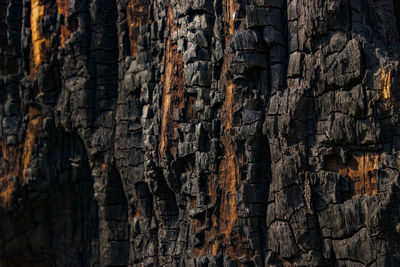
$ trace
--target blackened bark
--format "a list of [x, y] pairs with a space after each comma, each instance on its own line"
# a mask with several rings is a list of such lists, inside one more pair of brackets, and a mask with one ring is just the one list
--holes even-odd
[[305, 0], [289, 1], [267, 0], [184, 0], [180, 1], [144, 0], [0, 0], [0, 266], [380, 266], [400, 265], [399, 248], [399, 99], [400, 4], [393, 0]]

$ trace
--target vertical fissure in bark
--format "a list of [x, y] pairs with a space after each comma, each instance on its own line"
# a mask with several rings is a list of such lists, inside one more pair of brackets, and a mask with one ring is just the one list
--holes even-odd
[[394, 13], [396, 20], [397, 29], [399, 37], [400, 39], [400, 2], [397, 0], [393, 0]]
[[114, 166], [107, 166], [108, 170], [106, 180], [105, 197], [102, 215], [103, 219], [101, 227], [104, 228], [101, 239], [103, 243], [101, 254], [102, 260], [102, 264], [106, 266], [128, 266], [129, 262], [130, 240], [129, 241], [130, 232], [128, 210], [128, 203], [121, 177], [117, 170]]
[[[96, 9], [100, 15], [92, 18], [90, 26], [91, 30], [90, 47], [90, 56], [88, 64], [88, 68], [91, 75], [91, 82], [87, 84], [87, 88], [84, 90], [95, 90], [95, 113], [90, 113], [92, 116], [93, 122], [101, 116], [96, 116], [103, 113], [113, 113], [118, 95], [118, 56], [119, 52], [118, 45], [118, 37], [117, 20], [118, 16], [117, 5], [115, 0], [104, 2], [101, 0], [95, 0], [98, 5], [96, 7], [92, 6], [90, 8]], [[105, 123], [100, 118], [100, 124]]]
[[[7, 40], [7, 33], [6, 16], [7, 4], [9, 4], [5, 1], [1, 1], [0, 4], [0, 52], [5, 53], [7, 46], [8, 41]], [[1, 74], [9, 72], [8, 71], [7, 60], [7, 56], [2, 56], [0, 59], [0, 72]]]
[[[4, 75], [17, 73], [20, 68], [21, 46], [21, 39], [11, 38], [21, 32], [22, 24], [22, 0], [12, 1], [6, 0], [0, 1], [0, 55], [0, 75]], [[10, 17], [10, 12], [7, 14], [11, 9], [13, 12]]]
[[347, 3], [348, 19], [348, 21], [349, 19], [348, 24], [349, 22], [347, 31], [349, 36], [349, 41], [352, 37], [351, 35], [353, 26], [352, 23], [352, 18], [353, 14], [352, 13], [351, 0], [348, 0]]

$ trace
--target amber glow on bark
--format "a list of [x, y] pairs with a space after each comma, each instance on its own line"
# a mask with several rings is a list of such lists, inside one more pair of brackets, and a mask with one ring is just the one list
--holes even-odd
[[365, 153], [354, 157], [355, 162], [354, 166], [348, 166], [344, 168], [339, 169], [339, 174], [350, 177], [354, 183], [354, 196], [372, 195], [376, 194], [377, 188], [377, 180], [378, 164], [380, 160], [379, 155], [370, 153]]
[[24, 183], [27, 174], [27, 170], [31, 162], [34, 148], [40, 133], [42, 122], [39, 112], [36, 108], [31, 107], [29, 110], [28, 115], [29, 120], [24, 141], [20, 146], [8, 146], [3, 142], [1, 143], [2, 157], [0, 160], [4, 167], [0, 169], [0, 206], [4, 208], [8, 206], [17, 185]]
[[178, 28], [174, 21], [172, 10], [170, 7], [168, 10], [167, 28], [169, 31], [169, 36], [166, 45], [166, 51], [164, 57], [165, 74], [163, 76], [163, 85], [162, 108], [161, 131], [161, 138], [159, 148], [160, 155], [164, 158], [167, 148], [170, 153], [174, 154], [176, 149], [177, 144], [175, 132], [175, 129], [179, 127], [179, 123], [174, 120], [174, 114], [178, 108], [185, 108], [184, 90], [183, 67], [183, 57], [177, 51], [177, 47], [176, 43], [173, 43], [172, 38], [173, 32], [177, 30]]
[[128, 27], [129, 27], [129, 36], [131, 52], [131, 57], [136, 57], [138, 50], [138, 40], [140, 36], [140, 27], [145, 24], [147, 19], [148, 5], [148, 0], [131, 0], [128, 4], [126, 11]]
[[68, 0], [57, 0], [57, 13], [63, 15], [64, 19], [64, 23], [61, 26], [61, 32], [60, 39], [62, 47], [64, 48], [64, 44], [66, 40], [70, 37], [71, 33], [71, 32], [65, 25], [66, 20], [68, 16]]
[[32, 43], [32, 47], [33, 57], [31, 67], [31, 72], [35, 73], [40, 64], [45, 60], [46, 56], [46, 51], [50, 45], [50, 41], [45, 38], [40, 31], [40, 21], [45, 15], [45, 11], [46, 5], [40, 0], [31, 0], [31, 23]]
[[381, 80], [380, 78], [381, 83], [381, 87], [384, 98], [386, 99], [390, 98], [391, 92], [390, 93], [391, 85], [391, 74], [390, 70], [383, 70], [381, 73]]
[[352, 188], [351, 197], [356, 197], [373, 195], [377, 193], [378, 174], [380, 158], [379, 154], [371, 152], [360, 152], [355, 155], [345, 164], [341, 163], [338, 159], [333, 158], [327, 161], [327, 169], [338, 173], [350, 179]]

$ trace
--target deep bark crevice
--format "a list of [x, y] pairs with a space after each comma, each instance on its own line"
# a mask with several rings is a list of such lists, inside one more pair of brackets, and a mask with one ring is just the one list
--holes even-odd
[[31, 266], [91, 266], [92, 242], [97, 239], [97, 205], [93, 197], [93, 179], [91, 175], [86, 152], [82, 142], [77, 136], [64, 133], [58, 131], [50, 134], [48, 143], [42, 144], [41, 151], [50, 159], [46, 163], [46, 171], [41, 171], [37, 174], [36, 181], [24, 186], [21, 190], [20, 197], [17, 201], [18, 210], [0, 211], [0, 236], [6, 241], [1, 243], [0, 263], [6, 266], [18, 266], [27, 264]]

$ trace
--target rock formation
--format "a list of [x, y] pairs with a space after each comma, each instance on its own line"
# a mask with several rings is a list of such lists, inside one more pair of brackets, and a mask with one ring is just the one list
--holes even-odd
[[0, 266], [83, 266], [352, 266], [400, 266], [400, 79], [398, 67], [400, 56], [400, 2], [395, 0], [52, 0], [0, 0]]

